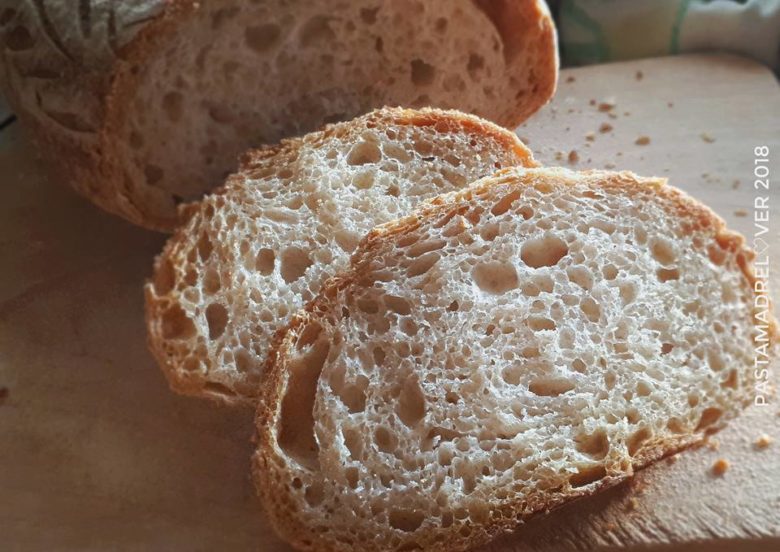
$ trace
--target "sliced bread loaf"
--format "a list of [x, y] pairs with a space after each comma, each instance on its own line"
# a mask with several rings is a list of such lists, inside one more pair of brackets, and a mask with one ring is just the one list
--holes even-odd
[[459, 188], [502, 167], [518, 165], [535, 166], [531, 155], [514, 134], [483, 120], [454, 111], [382, 109], [350, 122], [329, 126], [324, 130], [246, 155], [241, 171], [229, 178], [224, 188], [187, 208], [188, 221], [175, 233], [156, 262], [153, 280], [146, 287], [147, 313], [150, 347], [176, 391], [234, 402], [253, 401], [273, 334], [286, 325], [293, 313], [314, 297], [326, 279], [346, 267], [357, 242], [374, 226], [407, 214], [418, 202]]
[[456, 107], [513, 128], [551, 98], [556, 83], [557, 61], [554, 26], [543, 0], [260, 0], [156, 0], [67, 2], [19, 0], [0, 12], [0, 83], [12, 107], [41, 143], [43, 151], [56, 162], [57, 176], [106, 209], [147, 227], [169, 230], [176, 224], [176, 204], [199, 197], [236, 168], [235, 160], [244, 150], [317, 129], [325, 123], [345, 120], [383, 105]]
[[630, 173], [572, 172], [561, 169], [512, 169], [483, 180], [467, 190], [433, 200], [411, 216], [373, 230], [355, 252], [349, 270], [328, 282], [314, 301], [295, 316], [275, 351], [258, 414], [259, 447], [254, 458], [254, 474], [266, 511], [279, 533], [300, 550], [463, 550], [513, 528], [526, 517], [623, 481], [636, 469], [698, 441], [739, 412], [753, 398], [753, 337], [777, 341], [777, 326], [754, 321], [752, 252], [707, 208], [658, 179], [642, 179]]

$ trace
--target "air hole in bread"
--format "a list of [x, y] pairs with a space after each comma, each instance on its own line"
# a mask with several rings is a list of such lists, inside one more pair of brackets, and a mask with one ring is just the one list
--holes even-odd
[[412, 83], [416, 86], [426, 86], [430, 84], [434, 81], [436, 72], [435, 67], [419, 59], [415, 59], [411, 61], [411, 77]]
[[602, 270], [602, 274], [606, 280], [613, 280], [617, 277], [618, 273], [618, 269], [613, 264], [609, 264], [604, 266]]
[[396, 408], [396, 413], [403, 423], [408, 427], [415, 427], [419, 421], [423, 419], [426, 409], [425, 402], [425, 398], [417, 376], [413, 374], [406, 377], [401, 389]]
[[544, 377], [540, 377], [532, 380], [529, 384], [529, 391], [538, 396], [557, 396], [568, 392], [576, 388], [575, 382], [566, 378]]
[[715, 407], [708, 407], [703, 411], [699, 422], [696, 428], [696, 431], [699, 431], [708, 427], [714, 424], [719, 420], [723, 413], [722, 409]]
[[633, 425], [637, 424], [640, 420], [640, 415], [638, 409], [634, 408], [629, 408], [626, 412], [625, 416], [628, 422]]
[[707, 357], [708, 363], [710, 367], [713, 371], [722, 371], [725, 367], [725, 363], [722, 357], [718, 351], [712, 350], [707, 351]]
[[244, 34], [244, 42], [249, 49], [259, 54], [263, 54], [278, 44], [281, 36], [281, 29], [278, 24], [268, 23], [257, 26], [250, 26], [245, 29]]
[[426, 253], [439, 250], [443, 248], [445, 244], [445, 240], [440, 240], [430, 240], [419, 242], [419, 241], [410, 246], [407, 251], [407, 255], [412, 258], [418, 257]]
[[285, 282], [292, 283], [301, 277], [312, 264], [307, 252], [300, 248], [296, 247], [290, 247], [283, 250], [280, 256], [280, 273]]
[[602, 465], [598, 465], [596, 466], [585, 466], [579, 467], [577, 472], [569, 477], [569, 481], [572, 487], [576, 488], [585, 486], [600, 480], [606, 476], [606, 468]]
[[212, 266], [208, 266], [205, 271], [203, 278], [203, 288], [207, 295], [213, 295], [219, 291], [221, 287], [221, 282], [219, 272]]
[[330, 345], [319, 324], [313, 322], [307, 324], [300, 334], [295, 347], [298, 353], [289, 365], [289, 374], [284, 396], [281, 402], [281, 408], [278, 424], [278, 443], [287, 456], [306, 468], [315, 470], [319, 465], [318, 453], [319, 448], [314, 432], [314, 422], [313, 411], [319, 377], [330, 348]]
[[467, 70], [472, 80], [479, 80], [480, 74], [484, 67], [485, 63], [485, 59], [480, 55], [472, 52], [470, 53], [467, 65]]
[[664, 282], [678, 280], [680, 276], [679, 270], [675, 268], [670, 269], [666, 268], [662, 268], [657, 271], [657, 276], [660, 282]]
[[555, 330], [557, 326], [555, 322], [549, 318], [543, 317], [530, 317], [525, 320], [528, 327], [532, 330], [536, 332], [541, 331], [551, 331]]
[[386, 295], [384, 298], [384, 302], [387, 307], [394, 312], [401, 315], [409, 315], [411, 312], [411, 306], [407, 300], [403, 298], [390, 295]]
[[621, 282], [619, 285], [619, 290], [620, 296], [624, 306], [634, 302], [637, 296], [637, 286], [632, 282]]
[[589, 297], [584, 297], [580, 304], [580, 307], [582, 311], [590, 321], [595, 323], [599, 321], [601, 316], [601, 310], [599, 305], [593, 298]]
[[273, 250], [268, 248], [263, 248], [258, 251], [255, 260], [255, 268], [261, 275], [266, 276], [270, 275], [274, 271], [275, 263], [275, 254]]
[[499, 224], [494, 222], [490, 222], [485, 224], [480, 230], [480, 237], [485, 241], [492, 241], [498, 236], [499, 232]]
[[304, 497], [306, 501], [311, 507], [315, 507], [321, 504], [324, 498], [324, 491], [322, 483], [317, 481], [315, 481], [305, 488]]
[[307, 21], [302, 27], [299, 33], [299, 39], [303, 47], [314, 47], [326, 43], [330, 44], [335, 40], [336, 36], [329, 23], [333, 18], [329, 16], [317, 15]]
[[502, 294], [517, 288], [519, 284], [517, 272], [515, 268], [511, 263], [494, 261], [477, 264], [472, 270], [472, 277], [477, 286], [484, 292], [491, 294]]
[[342, 428], [342, 434], [345, 445], [350, 452], [350, 456], [353, 460], [358, 461], [362, 460], [363, 450], [363, 441], [361, 435], [361, 430], [354, 428]]
[[521, 258], [525, 264], [533, 268], [547, 267], [556, 265], [564, 256], [568, 254], [568, 247], [566, 243], [558, 237], [549, 234], [539, 238], [526, 240], [521, 249]]
[[144, 176], [147, 183], [151, 186], [153, 186], [160, 182], [164, 176], [164, 172], [159, 166], [151, 164], [147, 164], [144, 168]]
[[218, 303], [212, 303], [207, 308], [205, 313], [209, 331], [209, 338], [213, 340], [219, 338], [224, 333], [228, 320], [228, 313], [226, 308], [222, 305]]
[[575, 437], [575, 446], [576, 450], [596, 460], [600, 460], [607, 456], [609, 449], [609, 440], [605, 430], [599, 429], [590, 434], [586, 433], [581, 433]]
[[398, 441], [394, 433], [390, 429], [385, 426], [379, 425], [374, 432], [374, 441], [380, 451], [387, 453], [393, 453], [396, 449], [398, 445]]
[[164, 339], [188, 339], [195, 335], [195, 326], [193, 322], [179, 305], [175, 304], [165, 310], [162, 316], [162, 334]]
[[361, 172], [355, 175], [352, 182], [354, 187], [361, 190], [366, 190], [371, 188], [374, 182], [374, 172], [369, 170]]
[[252, 354], [244, 348], [239, 348], [235, 355], [235, 362], [237, 370], [242, 373], [247, 374], [251, 373], [255, 367], [255, 363]]
[[593, 287], [593, 276], [587, 266], [571, 266], [566, 269], [566, 274], [569, 278], [569, 282], [573, 282], [582, 288], [582, 289], [589, 290]]
[[418, 510], [402, 509], [391, 509], [389, 513], [388, 520], [390, 526], [401, 531], [408, 532], [412, 532], [418, 529], [422, 524], [426, 516], [424, 512]]
[[374, 142], [368, 141], [363, 141], [354, 145], [349, 152], [347, 156], [347, 162], [349, 165], [356, 166], [379, 162], [381, 160], [382, 156], [379, 146]]
[[641, 449], [643, 444], [652, 436], [652, 429], [644, 427], [636, 431], [628, 438], [627, 442], [628, 454], [631, 456], [635, 456], [637, 452]]
[[440, 259], [440, 255], [436, 252], [429, 252], [409, 263], [407, 270], [408, 277], [414, 277], [422, 275], [428, 272]]
[[170, 122], [178, 122], [181, 120], [183, 113], [183, 109], [184, 97], [180, 92], [172, 91], [165, 94], [162, 99], [162, 105], [163, 111]]
[[654, 259], [664, 266], [673, 265], [677, 258], [677, 254], [674, 245], [664, 238], [658, 237], [653, 237], [650, 242], [650, 251]]
[[707, 250], [709, 259], [715, 264], [720, 266], [726, 261], [727, 257], [727, 253], [724, 249], [717, 245], [712, 245], [708, 246]]
[[648, 396], [652, 393], [653, 387], [647, 382], [639, 380], [636, 385], [636, 391], [637, 395], [641, 397]]
[[336, 392], [343, 403], [347, 406], [350, 413], [361, 412], [365, 410], [366, 400], [366, 391], [369, 381], [365, 376], [361, 375], [356, 377], [355, 382], [350, 384], [345, 385]]
[[352, 489], [356, 489], [358, 485], [359, 479], [359, 471], [357, 467], [348, 467], [344, 470], [344, 474], [348, 484]]
[[738, 389], [738, 374], [737, 370], [733, 369], [728, 372], [727, 378], [722, 381], [720, 385], [725, 388]]
[[199, 238], [197, 243], [197, 247], [199, 256], [202, 261], [206, 261], [212, 253], [213, 247], [210, 239], [208, 235], [204, 231]]
[[515, 190], [503, 196], [498, 202], [497, 201], [491, 209], [491, 213], [497, 216], [501, 215], [507, 212], [510, 208], [513, 202], [517, 200], [522, 194], [522, 190]]

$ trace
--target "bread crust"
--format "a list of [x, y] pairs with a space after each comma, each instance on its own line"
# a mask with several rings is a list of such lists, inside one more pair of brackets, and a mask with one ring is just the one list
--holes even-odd
[[[396, 241], [427, 221], [467, 211], [470, 200], [496, 186], [524, 186], [536, 180], [554, 179], [572, 184], [590, 180], [607, 189], [634, 190], [653, 188], [670, 214], [688, 221], [692, 228], [711, 228], [717, 242], [737, 256], [739, 267], [752, 288], [756, 278], [751, 263], [754, 256], [741, 235], [727, 229], [723, 220], [711, 210], [681, 191], [665, 185], [665, 179], [641, 178], [630, 172], [587, 171], [576, 174], [564, 169], [544, 168], [526, 171], [510, 169], [500, 171], [492, 177], [484, 178], [467, 189], [432, 199], [409, 216], [380, 226], [371, 231], [360, 244], [352, 258], [350, 269], [327, 283], [317, 298], [295, 315], [286, 332], [279, 333], [268, 361], [266, 381], [256, 415], [258, 447], [253, 457], [252, 470], [257, 491], [273, 526], [280, 535], [298, 549], [337, 552], [363, 549], [368, 543], [356, 542], [351, 545], [324, 538], [309, 531], [304, 519], [296, 515], [285, 474], [285, 459], [277, 439], [282, 400], [290, 373], [288, 363], [293, 356], [293, 349], [303, 329], [313, 322], [326, 326], [338, 318], [332, 309], [340, 293], [355, 286], [368, 274], [374, 253], [387, 243]], [[513, 515], [475, 527], [466, 538], [452, 530], [430, 528], [427, 535], [414, 534], [414, 543], [433, 551], [461, 551], [486, 543], [500, 534], [514, 530], [526, 520], [562, 506], [570, 501], [600, 492], [630, 478], [635, 472], [662, 458], [703, 442], [707, 435], [718, 431], [739, 412], [731, 410], [710, 426], [684, 434], [647, 440], [626, 465], [607, 464], [605, 477], [581, 487], [539, 491], [527, 496], [509, 499], [504, 503], [491, 505], [493, 509], [509, 508]], [[769, 341], [776, 345], [780, 339], [777, 320], [771, 318], [769, 325]], [[743, 407], [748, 406], [749, 400], [744, 398]]]
[[[301, 137], [287, 139], [276, 145], [249, 151], [242, 156], [240, 171], [228, 178], [225, 184], [213, 192], [212, 198], [230, 193], [230, 189], [246, 187], [246, 178], [251, 179], [253, 171], [268, 163], [282, 163], [297, 156], [297, 152], [305, 147], [318, 149], [336, 133], [342, 135], [358, 133], [368, 127], [391, 128], [403, 126], [434, 127], [446, 134], [467, 134], [481, 141], [495, 143], [519, 164], [530, 167], [538, 166], [530, 152], [514, 133], [475, 116], [453, 111], [428, 108], [419, 110], [399, 108], [383, 108], [350, 122], [328, 125], [321, 130]], [[147, 342], [150, 350], [165, 374], [171, 388], [178, 393], [208, 398], [229, 405], [254, 405], [260, 388], [253, 387], [251, 392], [238, 392], [234, 382], [215, 379], [213, 374], [189, 371], [183, 365], [185, 359], [175, 353], [175, 349], [165, 335], [164, 312], [172, 305], [166, 293], [160, 294], [155, 287], [160, 280], [167, 278], [169, 267], [187, 267], [188, 263], [186, 247], [197, 233], [194, 229], [199, 222], [208, 218], [205, 212], [211, 208], [209, 201], [182, 206], [179, 212], [183, 225], [173, 234], [155, 261], [153, 278], [145, 285], [145, 313], [147, 328]]]
[[[78, 11], [69, 5], [43, 1], [23, 0], [4, 10], [0, 22], [0, 85], [10, 105], [50, 162], [52, 173], [103, 209], [147, 228], [170, 233], [178, 224], [176, 204], [182, 201], [171, 192], [144, 182], [134, 182], [123, 165], [117, 144], [122, 138], [120, 130], [132, 112], [130, 99], [140, 84], [138, 67], [148, 62], [182, 23], [202, 7], [196, 0], [143, 0], [135, 2], [80, 2]], [[518, 76], [531, 69], [537, 82], [533, 94], [502, 101], [508, 106], [497, 123], [511, 127], [518, 125], [550, 99], [555, 89], [558, 66], [554, 27], [548, 10], [541, 0], [479, 0], [478, 4], [499, 29], [509, 52], [532, 42], [536, 51], [533, 68], [525, 67], [526, 57], [518, 55], [509, 69]]]

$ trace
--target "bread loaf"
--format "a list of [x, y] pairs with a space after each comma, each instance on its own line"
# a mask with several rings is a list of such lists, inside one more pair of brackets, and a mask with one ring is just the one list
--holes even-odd
[[268, 516], [281, 535], [299, 549], [325, 551], [396, 550], [460, 551], [484, 542], [532, 515], [619, 483], [644, 465], [701, 440], [753, 400], [753, 338], [777, 343], [777, 324], [754, 321], [753, 254], [709, 209], [658, 179], [640, 178], [630, 173], [572, 172], [562, 169], [510, 169], [459, 192], [435, 199], [411, 215], [373, 230], [354, 252], [349, 270], [329, 281], [311, 304], [297, 314], [274, 352], [257, 417], [259, 435], [253, 473]]
[[314, 130], [325, 123], [348, 119], [382, 105], [457, 107], [513, 128], [550, 99], [555, 87], [557, 65], [554, 26], [542, 0], [313, 0], [309, 1], [187, 0], [80, 1], [22, 0], [6, 3], [0, 14], [0, 82], [10, 104], [56, 166], [56, 175], [105, 209], [150, 228], [171, 230], [176, 222], [177, 204], [200, 197], [236, 169], [235, 158], [249, 147], [275, 143], [281, 138]]
[[409, 110], [383, 109], [271, 148], [248, 153], [240, 172], [230, 177], [223, 189], [188, 208], [188, 221], [173, 235], [156, 262], [153, 280], [145, 287], [150, 347], [176, 391], [235, 403], [255, 400], [272, 336], [286, 325], [293, 313], [314, 297], [326, 279], [345, 267], [357, 243], [373, 226], [407, 214], [418, 202], [459, 188], [502, 167], [535, 164], [530, 153], [514, 134], [470, 115], [439, 110]]

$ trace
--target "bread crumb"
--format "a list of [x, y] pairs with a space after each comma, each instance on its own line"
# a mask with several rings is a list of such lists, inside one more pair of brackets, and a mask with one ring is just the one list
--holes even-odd
[[577, 151], [575, 150], [571, 150], [568, 155], [568, 162], [571, 164], [576, 164], [579, 160], [579, 155]]
[[613, 169], [617, 166], [615, 164], [611, 163], [606, 163], [605, 166], [606, 169]]
[[609, 98], [599, 103], [598, 108], [599, 112], [608, 112], [612, 110], [617, 105], [614, 99]]
[[746, 217], [748, 216], [748, 212], [746, 210], [742, 209], [738, 209], [734, 211], [734, 215], [738, 217]]
[[673, 102], [667, 102], [667, 107], [671, 108], [675, 105], [674, 104]]
[[574, 80], [576, 80], [574, 76], [568, 76], [566, 80], [567, 83], [571, 83], [576, 81]]
[[715, 451], [719, 450], [720, 446], [720, 443], [718, 439], [712, 438], [707, 438], [706, 444], [709, 449]]
[[559, 161], [563, 159], [565, 154], [564, 153], [563, 151], [557, 151], [555, 154], [555, 159]]
[[705, 172], [701, 174], [701, 178], [706, 179], [709, 177], [709, 173]]
[[716, 476], [720, 476], [724, 475], [726, 471], [730, 468], [730, 462], [724, 458], [720, 458], [713, 463], [712, 469], [712, 473]]
[[530, 144], [530, 140], [527, 137], [523, 136], [519, 136], [520, 140], [526, 145], [528, 145]]
[[618, 151], [616, 154], [616, 156], [621, 157], [623, 155], [621, 151]]
[[678, 459], [677, 454], [670, 456], [667, 458], [667, 463], [671, 465], [676, 463]]
[[596, 101], [595, 99], [591, 99], [589, 102], [589, 105], [594, 106], [598, 103]]
[[607, 114], [609, 118], [613, 119], [617, 119], [617, 115], [616, 114], [612, 112], [608, 112]]
[[732, 183], [732, 189], [738, 189], [741, 183], [739, 179], [735, 179]]
[[764, 449], [768, 447], [772, 442], [772, 438], [766, 434], [761, 434], [756, 440], [754, 444], [757, 449]]
[[568, 108], [566, 112], [570, 114], [575, 112], [575, 109], [573, 108]]
[[586, 140], [590, 141], [594, 141], [595, 139], [595, 133], [593, 132], [588, 132], [585, 136]]
[[715, 138], [714, 138], [710, 135], [706, 133], [702, 133], [700, 136], [703, 141], [707, 143], [711, 143], [715, 142]]
[[647, 136], [645, 136], [644, 135], [639, 137], [635, 140], [635, 144], [638, 145], [645, 146], [643, 145], [648, 145], [650, 142], [650, 138]]
[[609, 131], [613, 130], [613, 126], [610, 124], [606, 122], [605, 122], [601, 124], [599, 128], [599, 132], [604, 133], [611, 132]]
[[639, 71], [636, 71], [635, 76], [636, 80], [638, 81], [642, 80], [644, 76], [642, 71], [641, 70], [637, 70]]
[[633, 497], [632, 496], [629, 500], [628, 505], [628, 509], [632, 511], [637, 510], [639, 505], [639, 503], [637, 499]]

